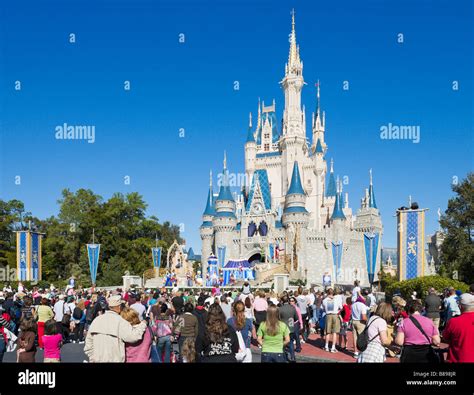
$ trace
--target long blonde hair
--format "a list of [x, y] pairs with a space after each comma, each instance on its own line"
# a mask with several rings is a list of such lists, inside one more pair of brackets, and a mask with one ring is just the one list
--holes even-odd
[[270, 305], [267, 311], [266, 320], [265, 324], [266, 332], [269, 336], [275, 336], [278, 332], [279, 329], [280, 315], [278, 307], [274, 305]]

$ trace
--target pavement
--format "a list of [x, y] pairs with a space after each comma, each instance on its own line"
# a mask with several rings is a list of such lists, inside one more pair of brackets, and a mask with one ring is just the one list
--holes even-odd
[[[348, 332], [348, 343], [346, 351], [340, 350], [336, 353], [331, 353], [324, 350], [325, 341], [317, 334], [311, 334], [307, 342], [301, 344], [302, 348], [301, 352], [296, 354], [296, 361], [303, 363], [319, 362], [332, 363], [353, 363], [357, 361], [353, 356], [353, 341], [352, 332]], [[61, 350], [61, 356], [62, 362], [70, 363], [72, 362], [81, 363], [88, 360], [83, 351], [84, 344], [80, 344], [68, 343], [63, 346]], [[260, 362], [261, 356], [261, 352], [258, 347], [252, 346], [252, 362], [256, 363]], [[4, 362], [16, 362], [16, 352], [12, 352], [4, 354]], [[36, 362], [43, 362], [43, 350], [38, 350], [36, 354]], [[386, 363], [399, 363], [399, 358], [387, 357]], [[442, 345], [443, 348], [448, 345]]]

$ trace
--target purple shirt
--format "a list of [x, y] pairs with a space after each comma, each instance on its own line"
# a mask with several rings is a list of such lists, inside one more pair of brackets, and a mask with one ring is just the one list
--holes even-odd
[[[398, 331], [403, 332], [405, 337], [404, 341], [404, 345], [421, 345], [432, 344], [428, 340], [423, 334], [414, 324], [409, 318], [405, 318], [398, 327]], [[412, 317], [418, 321], [426, 334], [430, 339], [434, 336], [439, 334], [431, 319], [430, 319], [419, 314], [414, 314]]]

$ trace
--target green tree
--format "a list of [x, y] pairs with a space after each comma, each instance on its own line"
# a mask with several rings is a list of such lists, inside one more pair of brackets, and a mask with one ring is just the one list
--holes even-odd
[[469, 173], [466, 178], [461, 183], [452, 186], [452, 189], [457, 195], [448, 201], [448, 207], [445, 213], [441, 218], [440, 223], [445, 233], [445, 238], [441, 247], [441, 273], [446, 276], [452, 277], [454, 271], [458, 271], [460, 279], [468, 283], [474, 283], [474, 244], [473, 240], [474, 234], [474, 173]]

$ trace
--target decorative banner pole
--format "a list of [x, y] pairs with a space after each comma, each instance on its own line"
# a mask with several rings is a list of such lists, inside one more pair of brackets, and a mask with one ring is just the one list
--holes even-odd
[[156, 234], [155, 239], [155, 246], [152, 250], [152, 254], [153, 264], [155, 272], [155, 277], [158, 277], [159, 273], [159, 269], [161, 264], [161, 254], [162, 248], [158, 246], [158, 237]]
[[91, 276], [91, 280], [93, 287], [95, 287], [97, 274], [98, 264], [100, 249], [100, 244], [95, 244], [95, 233], [93, 228], [93, 243], [91, 244], [87, 244], [87, 249], [89, 264], [90, 272]]

